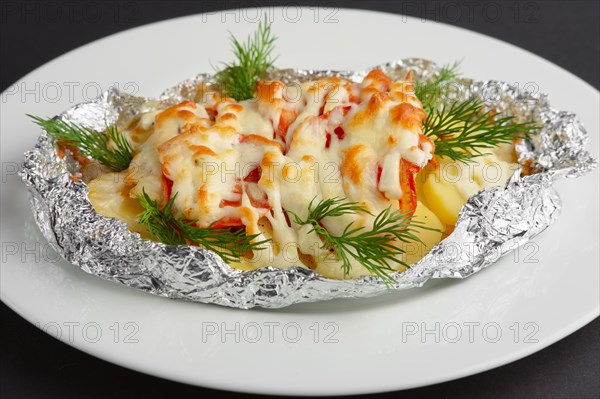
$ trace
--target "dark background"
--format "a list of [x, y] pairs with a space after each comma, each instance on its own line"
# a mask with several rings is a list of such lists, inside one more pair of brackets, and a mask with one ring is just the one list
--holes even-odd
[[[598, 88], [600, 83], [600, 10], [598, 1], [532, 1], [520, 2], [508, 0], [486, 1], [480, 4], [467, 0], [450, 1], [451, 6], [439, 1], [254, 1], [198, 2], [182, 0], [169, 2], [151, 1], [57, 1], [43, 2], [2, 0], [0, 6], [0, 91], [5, 89], [24, 75], [48, 61], [79, 46], [113, 33], [159, 20], [202, 12], [261, 5], [272, 6], [280, 5], [327, 6], [376, 10], [409, 15], [452, 24], [489, 35], [514, 44], [550, 60]], [[77, 398], [92, 397], [201, 397], [242, 397], [240, 395], [189, 386], [152, 377], [110, 364], [78, 351], [52, 338], [34, 327], [1, 303], [0, 398], [43, 397]], [[459, 397], [600, 398], [600, 323], [597, 319], [585, 327], [548, 348], [519, 361], [484, 373], [450, 382], [381, 396], [424, 397]], [[483, 12], [484, 8], [490, 11], [488, 17]]]

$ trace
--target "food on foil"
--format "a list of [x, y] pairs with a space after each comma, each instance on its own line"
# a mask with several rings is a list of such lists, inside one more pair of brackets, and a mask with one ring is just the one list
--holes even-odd
[[[508, 83], [460, 78], [455, 64], [440, 68], [426, 59], [404, 59], [361, 71], [323, 71], [273, 68], [271, 54], [275, 42], [268, 25], [261, 24], [258, 32], [245, 43], [233, 42], [237, 60], [212, 75], [202, 74], [165, 91], [158, 99], [134, 97], [113, 89], [90, 101], [79, 104], [51, 119], [32, 117], [45, 131], [25, 157], [21, 175], [31, 194], [33, 215], [45, 238], [63, 257], [86, 272], [160, 296], [241, 308], [278, 308], [297, 303], [373, 296], [394, 290], [419, 287], [432, 278], [466, 278], [543, 232], [560, 215], [561, 203], [552, 183], [559, 178], [581, 176], [598, 166], [586, 149], [587, 133], [574, 113], [552, 109], [545, 95], [525, 92]], [[266, 262], [259, 255], [273, 257]]]
[[335, 279], [351, 279], [373, 275], [393, 283], [392, 273], [405, 271], [451, 233], [468, 198], [489, 187], [504, 187], [519, 168], [515, 146], [538, 129], [536, 123], [515, 123], [511, 115], [498, 116], [476, 97], [447, 101], [441, 88], [459, 79], [456, 65], [442, 68], [433, 81], [417, 82], [410, 71], [396, 80], [378, 68], [370, 71], [360, 80], [341, 77], [317, 77], [299, 82], [265, 79], [271, 60], [274, 39], [267, 24], [261, 24], [256, 35], [243, 45], [234, 39], [237, 61], [217, 73], [217, 87], [200, 86], [194, 100], [186, 100], [166, 107], [164, 103], [98, 131], [58, 119], [33, 119], [57, 140], [60, 154], [71, 154], [84, 170], [94, 170], [82, 176], [89, 188], [88, 198], [97, 213], [125, 222], [129, 229], [143, 237], [170, 245], [194, 245], [213, 251], [234, 268], [248, 271], [268, 267], [309, 269], [325, 277]]

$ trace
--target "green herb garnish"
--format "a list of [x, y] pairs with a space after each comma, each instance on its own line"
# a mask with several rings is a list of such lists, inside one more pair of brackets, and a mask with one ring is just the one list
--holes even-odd
[[472, 98], [464, 101], [454, 103], [449, 106], [443, 106], [438, 110], [430, 110], [424, 125], [424, 134], [435, 140], [435, 154], [440, 156], [447, 157], [455, 161], [467, 163], [474, 158], [485, 154], [484, 150], [492, 149], [502, 144], [512, 142], [515, 138], [527, 137], [539, 128], [534, 122], [518, 123], [511, 123], [515, 118], [510, 116], [500, 118], [496, 118], [483, 110], [484, 103], [480, 100]]
[[413, 242], [422, 242], [414, 233], [414, 227], [430, 230], [421, 223], [415, 220], [407, 213], [401, 213], [388, 208], [377, 215], [374, 220], [372, 229], [368, 230], [363, 227], [354, 227], [352, 222], [347, 225], [341, 235], [333, 235], [320, 224], [321, 220], [327, 217], [338, 217], [346, 214], [361, 213], [372, 214], [359, 204], [355, 202], [348, 202], [340, 198], [334, 198], [321, 201], [313, 206], [314, 199], [309, 205], [309, 213], [305, 220], [292, 212], [295, 223], [299, 225], [311, 225], [311, 232], [316, 232], [324, 241], [321, 248], [334, 251], [341, 262], [343, 271], [346, 276], [352, 267], [351, 257], [359, 262], [368, 270], [381, 278], [387, 283], [394, 283], [393, 278], [388, 274], [396, 271], [390, 265], [395, 263], [406, 267], [410, 266], [398, 257], [406, 252], [397, 246], [398, 241], [406, 243]]
[[30, 115], [27, 115], [38, 125], [61, 144], [76, 147], [85, 156], [91, 157], [112, 170], [118, 172], [128, 168], [133, 157], [134, 149], [123, 134], [118, 130], [116, 126], [108, 126], [104, 132], [100, 132], [72, 123], [65, 122], [59, 119], [45, 119]]
[[446, 65], [442, 67], [435, 78], [427, 82], [415, 82], [415, 95], [421, 102], [425, 111], [429, 112], [438, 108], [443, 102], [445, 96], [446, 96], [451, 84], [456, 83], [460, 77], [459, 68], [460, 62], [456, 62], [451, 65]]
[[225, 95], [233, 98], [238, 101], [253, 98], [255, 88], [257, 81], [263, 77], [274, 61], [271, 56], [276, 38], [271, 32], [271, 25], [267, 23], [266, 18], [260, 22], [257, 30], [252, 37], [248, 38], [245, 43], [241, 43], [231, 34], [231, 40], [233, 49], [236, 59], [233, 63], [228, 64], [224, 64], [225, 68], [217, 73], [216, 77], [220, 87], [223, 91]]
[[234, 262], [246, 255], [248, 250], [257, 250], [269, 240], [254, 242], [258, 235], [246, 235], [245, 230], [233, 230], [225, 228], [213, 228], [214, 223], [207, 228], [202, 228], [195, 226], [195, 222], [176, 217], [173, 208], [174, 202], [177, 194], [173, 195], [161, 209], [157, 201], [152, 200], [145, 191], [137, 198], [144, 211], [137, 216], [139, 223], [146, 226], [149, 232], [154, 239], [168, 245], [184, 245], [190, 242], [198, 244], [208, 250], [215, 252], [226, 262]]

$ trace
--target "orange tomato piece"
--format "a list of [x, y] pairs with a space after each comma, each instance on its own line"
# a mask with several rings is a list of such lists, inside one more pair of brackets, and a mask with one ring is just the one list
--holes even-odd
[[415, 180], [415, 174], [419, 172], [420, 168], [419, 166], [411, 163], [402, 159], [401, 162], [400, 181], [400, 185], [402, 192], [402, 196], [399, 201], [400, 209], [400, 213], [408, 213], [410, 217], [414, 214], [417, 204], [417, 196]]
[[294, 110], [290, 110], [284, 109], [281, 113], [279, 123], [277, 128], [275, 132], [276, 136], [280, 137], [284, 142], [286, 137], [287, 131], [290, 125], [294, 122], [297, 117], [297, 112]]
[[163, 196], [165, 203], [169, 201], [171, 199], [173, 182], [163, 173], [162, 176], [163, 192]]

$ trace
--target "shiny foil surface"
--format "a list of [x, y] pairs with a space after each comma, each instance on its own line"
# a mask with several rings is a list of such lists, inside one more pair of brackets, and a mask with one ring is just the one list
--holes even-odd
[[[543, 126], [539, 133], [517, 145], [518, 160], [530, 174], [523, 177], [517, 172], [506, 186], [487, 189], [471, 197], [462, 210], [454, 232], [430, 251], [423, 259], [404, 272], [392, 274], [395, 282], [389, 286], [377, 277], [365, 277], [354, 280], [335, 280], [326, 278], [302, 267], [286, 269], [269, 267], [253, 271], [240, 271], [229, 266], [216, 254], [195, 246], [169, 246], [144, 239], [128, 230], [124, 222], [97, 214], [87, 198], [88, 188], [82, 180], [73, 177], [81, 176], [79, 164], [69, 157], [59, 158], [54, 140], [43, 131], [34, 148], [26, 153], [21, 175], [31, 194], [32, 209], [37, 223], [46, 239], [65, 259], [88, 273], [160, 296], [176, 299], [215, 304], [245, 309], [254, 307], [279, 308], [302, 302], [313, 302], [345, 297], [369, 297], [395, 290], [420, 287], [430, 278], [464, 278], [492, 264], [503, 255], [525, 243], [548, 227], [560, 215], [561, 201], [552, 185], [555, 179], [580, 176], [596, 167], [597, 163], [586, 150], [587, 133], [575, 115], [551, 108], [545, 95], [535, 94], [503, 82], [463, 80], [452, 93], [460, 98], [476, 96], [484, 100], [488, 108], [502, 115], [514, 115], [518, 122], [537, 121]], [[187, 99], [199, 101], [204, 93], [215, 88], [214, 76], [202, 74], [165, 91], [158, 99], [140, 98], [110, 90], [93, 101], [77, 105], [56, 117], [100, 130], [109, 124], [128, 120], [143, 112], [168, 106]], [[395, 80], [401, 80], [410, 69], [417, 79], [427, 80], [436, 76], [440, 68], [430, 61], [421, 59], [408, 59], [373, 67], [381, 69]], [[361, 81], [369, 70], [353, 72], [274, 69], [269, 72], [269, 79], [278, 79], [288, 83], [335, 76]]]

